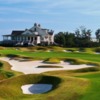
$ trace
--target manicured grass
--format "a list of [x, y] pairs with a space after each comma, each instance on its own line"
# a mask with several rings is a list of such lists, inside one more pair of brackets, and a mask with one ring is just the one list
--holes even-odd
[[100, 55], [93, 54], [87, 53], [80, 53], [74, 52], [70, 53], [62, 52], [31, 52], [31, 53], [27, 51], [14, 50], [8, 49], [4, 49], [6, 50], [0, 50], [0, 52], [2, 56], [10, 54], [13, 54], [22, 56], [31, 57], [36, 59], [40, 58], [38, 59], [52, 58], [52, 57], [57, 58], [67, 58], [65, 57], [76, 58], [86, 60], [94, 62], [100, 62]]
[[87, 74], [79, 77], [87, 79], [91, 82], [89, 83], [91, 83], [86, 93], [80, 100], [99, 100], [100, 98], [100, 71], [99, 73]]

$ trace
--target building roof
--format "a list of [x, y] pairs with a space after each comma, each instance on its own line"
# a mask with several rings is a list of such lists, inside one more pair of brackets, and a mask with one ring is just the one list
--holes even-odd
[[18, 31], [15, 30], [13, 31], [12, 31], [11, 35], [15, 35], [13, 36], [18, 35], [20, 35], [25, 31], [21, 30], [16, 30]]
[[7, 34], [5, 35], [1, 35], [4, 36], [11, 36], [11, 34]]

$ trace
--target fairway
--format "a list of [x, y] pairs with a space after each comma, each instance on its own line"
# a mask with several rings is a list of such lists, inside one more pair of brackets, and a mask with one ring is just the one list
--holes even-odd
[[84, 53], [78, 52], [80, 53], [73, 52], [69, 53], [71, 52], [66, 53], [68, 52], [55, 52], [57, 51], [53, 52], [54, 51], [50, 52], [39, 51], [33, 52], [25, 51], [17, 50], [13, 49], [15, 50], [10, 49], [6, 49], [4, 50], [0, 50], [1, 55], [4, 55], [11, 54], [23, 56], [35, 58], [43, 59], [52, 57], [61, 58], [75, 58], [91, 61], [96, 62], [100, 62], [100, 54], [96, 54]]
[[[87, 79], [91, 82], [91, 84], [84, 97], [81, 99], [79, 100], [99, 100], [100, 92], [100, 71], [99, 73], [87, 74], [88, 75], [79, 76], [79, 77]], [[91, 96], [91, 94], [92, 94], [92, 95]]]

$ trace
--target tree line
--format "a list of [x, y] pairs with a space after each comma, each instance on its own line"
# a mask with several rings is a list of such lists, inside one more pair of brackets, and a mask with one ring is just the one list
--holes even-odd
[[91, 29], [86, 29], [85, 27], [81, 27], [77, 29], [76, 28], [75, 32], [71, 33], [72, 32], [60, 32], [56, 34], [55, 33], [54, 39], [56, 44], [64, 47], [96, 47], [100, 46], [100, 29], [97, 29], [95, 32], [96, 39], [94, 42], [91, 35], [92, 35], [92, 33]]

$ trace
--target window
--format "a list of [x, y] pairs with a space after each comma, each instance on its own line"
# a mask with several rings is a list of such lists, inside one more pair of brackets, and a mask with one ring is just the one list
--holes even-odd
[[34, 28], [34, 31], [36, 31], [36, 28]]

